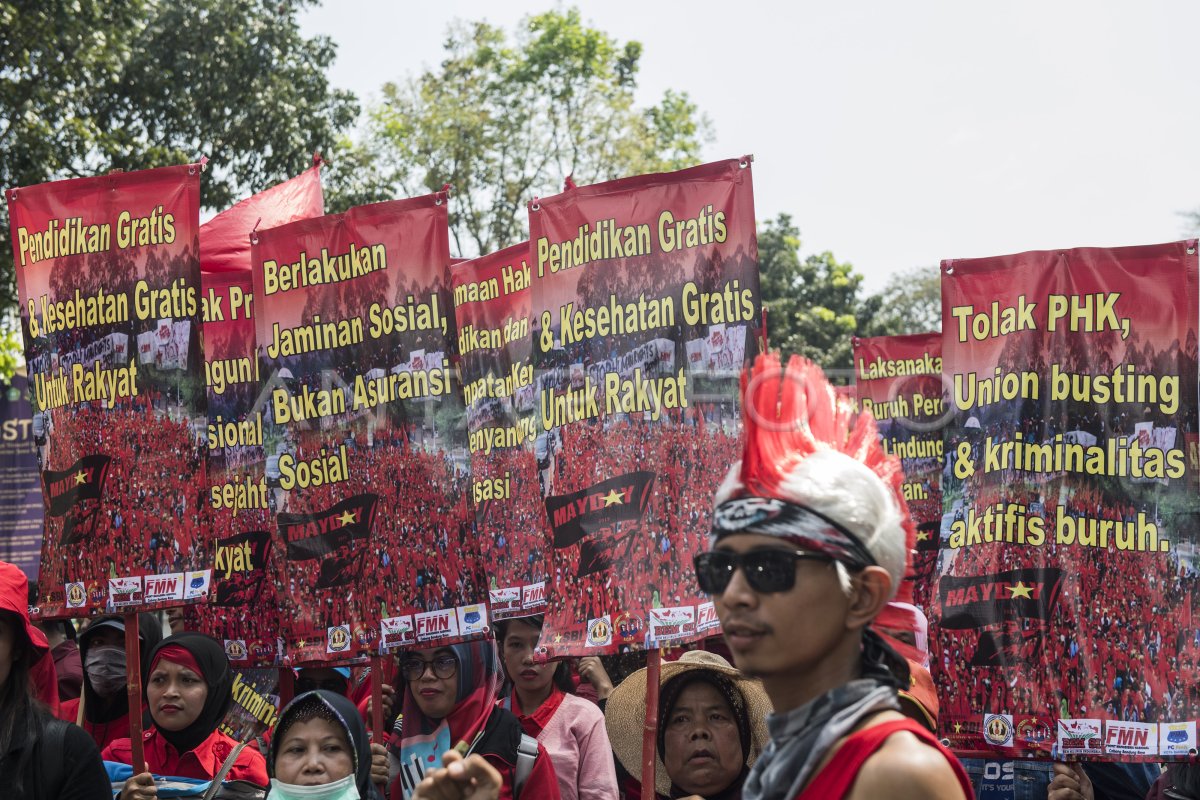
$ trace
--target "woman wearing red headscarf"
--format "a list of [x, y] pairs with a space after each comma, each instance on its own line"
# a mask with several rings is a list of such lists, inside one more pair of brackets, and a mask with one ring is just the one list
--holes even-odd
[[[157, 796], [152, 774], [199, 779], [212, 779], [239, 743], [218, 730], [232, 699], [232, 674], [222, 646], [215, 640], [203, 634], [186, 632], [167, 637], [152, 651], [145, 694], [153, 724], [144, 736], [146, 772], [131, 777], [122, 788], [119, 800], [146, 800]], [[254, 748], [242, 748], [225, 780], [245, 780], [264, 787], [269, 783], [264, 756]], [[115, 740], [102, 754], [105, 759], [127, 763], [132, 761], [130, 739]]]

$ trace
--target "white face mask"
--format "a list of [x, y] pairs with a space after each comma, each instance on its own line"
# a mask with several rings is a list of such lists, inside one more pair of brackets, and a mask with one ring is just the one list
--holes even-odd
[[322, 785], [310, 786], [303, 786], [283, 783], [276, 779], [272, 778], [269, 796], [277, 800], [360, 800], [361, 797], [355, 780], [355, 775], [351, 774], [340, 780]]

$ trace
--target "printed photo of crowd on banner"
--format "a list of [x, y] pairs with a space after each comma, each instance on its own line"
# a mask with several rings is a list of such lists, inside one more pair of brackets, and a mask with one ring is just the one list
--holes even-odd
[[327, 213], [328, 165], [315, 153], [309, 169], [230, 205], [201, 224], [203, 186], [214, 177], [207, 160], [6, 188], [25, 372], [4, 409], [29, 433], [9, 471], [40, 490], [39, 559], [0, 564], [0, 797], [382, 800], [694, 800], [817, 800], [821, 798], [1200, 798], [1200, 262], [1196, 242], [1037, 251], [940, 263], [940, 330], [842, 338], [853, 380], [773, 342], [772, 319], [778, 265], [759, 253], [765, 229], [756, 215], [751, 155], [564, 187], [552, 197], [495, 189], [523, 218], [501, 246], [458, 259], [454, 222], [479, 211], [451, 185]]

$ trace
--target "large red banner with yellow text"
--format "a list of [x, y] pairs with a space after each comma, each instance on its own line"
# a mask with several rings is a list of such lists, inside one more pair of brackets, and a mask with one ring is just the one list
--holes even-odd
[[860, 410], [871, 412], [876, 421], [885, 451], [902, 459], [905, 477], [903, 491], [916, 531], [916, 540], [905, 581], [897, 598], [926, 610], [929, 606], [931, 583], [939, 546], [942, 511], [941, 484], [942, 450], [942, 429], [946, 420], [942, 378], [941, 333], [854, 339], [853, 348], [857, 398]]
[[751, 170], [748, 158], [573, 189], [530, 205], [533, 347], [537, 386], [536, 449], [553, 543], [551, 596], [542, 641], [550, 656], [593, 654], [697, 640], [720, 630], [711, 605], [696, 586], [691, 559], [706, 546], [714, 490], [740, 452], [737, 388], [742, 365], [757, 352], [760, 335], [760, 302]]
[[[201, 372], [198, 230], [200, 164], [49, 183], [8, 191], [15, 264], [34, 415], [34, 431], [46, 510], [38, 606], [42, 616], [59, 617], [163, 607], [207, 599], [211, 582], [211, 543], [197, 511], [205, 486], [203, 454], [207, 402]], [[148, 343], [149, 358], [133, 355], [142, 342]]]
[[384, 648], [435, 644], [483, 633], [488, 622], [468, 499], [470, 480], [461, 395], [450, 360], [455, 332], [450, 292], [446, 194], [376, 204], [258, 232], [253, 252], [257, 345], [271, 413], [264, 415], [268, 486], [274, 494], [277, 590], [283, 602], [287, 657], [293, 662], [341, 661]]
[[1195, 749], [1200, 703], [1193, 689], [1200, 677], [1200, 636], [1192, 619], [1196, 606], [1197, 473], [1186, 457], [1185, 444], [1197, 431], [1197, 258], [1195, 241], [1138, 247], [1044, 251], [987, 259], [945, 261], [942, 266], [944, 372], [950, 385], [952, 419], [945, 436], [943, 545], [934, 608], [941, 655], [933, 664], [940, 689], [942, 733], [959, 749], [997, 749], [1014, 755], [1156, 760], [1184, 757]]
[[494, 619], [543, 613], [546, 605], [546, 573], [550, 538], [539, 480], [535, 395], [529, 322], [531, 273], [528, 264], [528, 241], [452, 267], [453, 293], [458, 333], [458, 349], [467, 416], [468, 447], [471, 454], [472, 495], [484, 569], [488, 577], [489, 608]]

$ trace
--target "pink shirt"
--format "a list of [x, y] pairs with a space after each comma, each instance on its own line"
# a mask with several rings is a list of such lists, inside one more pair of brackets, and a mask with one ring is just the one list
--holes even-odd
[[606, 731], [603, 714], [595, 704], [576, 696], [568, 694], [563, 697], [561, 705], [537, 738], [550, 756], [556, 771], [562, 800], [616, 800], [619, 795], [613, 755]]

